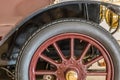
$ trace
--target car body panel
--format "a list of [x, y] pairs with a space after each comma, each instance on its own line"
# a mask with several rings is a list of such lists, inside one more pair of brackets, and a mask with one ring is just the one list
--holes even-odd
[[40, 9], [49, 5], [53, 3], [54, 0], [0, 0], [0, 11], [1, 9], [0, 14], [0, 35], [3, 39], [15, 26], [16, 24], [17, 26], [17, 22], [18, 23], [26, 17], [39, 9]]

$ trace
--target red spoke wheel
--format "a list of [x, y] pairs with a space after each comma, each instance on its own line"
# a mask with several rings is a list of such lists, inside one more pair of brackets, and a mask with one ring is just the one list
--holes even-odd
[[[37, 31], [35, 35], [33, 35], [31, 39], [26, 44], [21, 52], [21, 57], [20, 55], [16, 70], [18, 73], [17, 79], [20, 80], [98, 80], [99, 77], [99, 80], [119, 80], [119, 70], [119, 64], [115, 64], [116, 60], [119, 63], [118, 52], [119, 54], [119, 47], [116, 42], [111, 36], [111, 35], [100, 27], [97, 26], [93, 23], [77, 20], [62, 20], [52, 24], [48, 25], [45, 29]], [[97, 64], [101, 61], [102, 61], [106, 64], [102, 67]]]

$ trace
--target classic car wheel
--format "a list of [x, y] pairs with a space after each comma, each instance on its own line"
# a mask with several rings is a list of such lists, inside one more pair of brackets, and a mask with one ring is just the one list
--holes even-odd
[[[65, 19], [67, 20], [62, 20], [54, 22], [45, 26], [44, 27], [44, 28], [37, 31], [30, 38], [26, 43], [22, 49], [17, 62], [16, 67], [16, 80], [89, 80], [93, 79], [94, 80], [99, 78], [99, 76], [101, 80], [118, 80], [120, 79], [119, 75], [120, 69], [120, 58], [119, 60], [120, 53], [119, 55], [120, 50], [118, 44], [110, 34], [99, 26], [94, 23], [82, 20], [74, 19]], [[105, 62], [105, 66], [101, 68], [97, 63], [100, 61], [104, 61]], [[118, 62], [118, 64], [115, 63]]]

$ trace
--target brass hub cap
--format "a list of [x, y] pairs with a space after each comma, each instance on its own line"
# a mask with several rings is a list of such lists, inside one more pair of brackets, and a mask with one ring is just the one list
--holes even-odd
[[71, 70], [67, 72], [66, 75], [66, 80], [78, 80], [78, 73], [75, 71]]

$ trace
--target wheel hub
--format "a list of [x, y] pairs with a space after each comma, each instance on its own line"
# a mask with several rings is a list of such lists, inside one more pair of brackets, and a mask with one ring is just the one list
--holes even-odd
[[67, 71], [66, 76], [66, 80], [78, 80], [78, 73], [76, 71], [70, 70], [71, 71]]
[[58, 77], [62, 80], [61, 78], [65, 78], [65, 80], [81, 80], [86, 78], [86, 70], [85, 66], [80, 63], [79, 60], [77, 63], [76, 60], [71, 59], [65, 62], [62, 62], [60, 66], [59, 64], [59, 67], [57, 71], [57, 73]]

